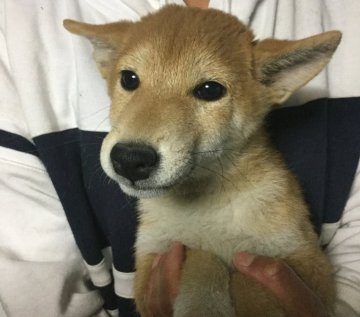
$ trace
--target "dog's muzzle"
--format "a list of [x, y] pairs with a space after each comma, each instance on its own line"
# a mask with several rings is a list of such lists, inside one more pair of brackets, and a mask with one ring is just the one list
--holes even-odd
[[153, 171], [156, 170], [159, 164], [159, 156], [155, 149], [150, 146], [144, 144], [132, 143], [116, 143], [112, 149], [110, 155], [111, 161], [115, 172], [119, 175], [129, 180], [133, 184], [139, 180], [143, 180], [148, 179]]

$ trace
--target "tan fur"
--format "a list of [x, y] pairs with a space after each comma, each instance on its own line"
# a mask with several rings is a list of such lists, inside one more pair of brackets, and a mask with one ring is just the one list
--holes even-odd
[[[107, 81], [112, 104], [110, 116], [112, 127], [102, 146], [101, 157], [103, 167], [110, 177], [117, 181], [125, 192], [140, 197], [139, 208], [140, 223], [136, 245], [137, 269], [135, 284], [135, 299], [141, 316], [148, 316], [143, 301], [154, 253], [166, 252], [172, 241], [180, 241], [190, 248], [183, 269], [179, 294], [174, 307], [174, 316], [284, 316], [281, 304], [266, 290], [252, 280], [234, 271], [231, 260], [237, 251], [247, 251], [284, 259], [323, 301], [330, 312], [335, 292], [329, 264], [318, 245], [317, 237], [308, 219], [308, 211], [296, 180], [270, 143], [262, 126], [263, 119], [273, 106], [282, 103], [296, 90], [320, 72], [330, 59], [340, 40], [340, 33], [334, 31], [297, 41], [268, 40], [256, 42], [251, 32], [234, 17], [218, 11], [168, 6], [136, 23], [122, 22], [101, 26], [95, 26], [68, 20], [64, 22], [65, 27], [72, 32], [88, 37], [94, 44], [96, 61], [103, 76]], [[149, 144], [161, 154], [161, 163], [156, 173], [132, 186], [115, 173], [110, 162], [109, 153], [116, 142], [139, 142]], [[226, 87], [227, 93], [217, 101], [208, 102], [194, 98], [192, 91], [196, 85], [209, 80], [216, 81]], [[119, 72], [124, 69], [134, 71], [140, 78], [140, 87], [133, 92], [125, 91], [119, 84]]]

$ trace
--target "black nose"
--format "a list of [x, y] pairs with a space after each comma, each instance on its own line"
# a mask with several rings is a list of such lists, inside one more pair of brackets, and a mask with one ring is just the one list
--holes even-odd
[[152, 171], [156, 169], [159, 159], [157, 152], [151, 147], [146, 145], [133, 143], [117, 143], [112, 149], [110, 155], [111, 160], [116, 173], [128, 179], [133, 182], [149, 178]]

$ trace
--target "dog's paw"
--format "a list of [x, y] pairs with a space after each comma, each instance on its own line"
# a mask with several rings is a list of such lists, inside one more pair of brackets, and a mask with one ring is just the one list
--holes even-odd
[[235, 312], [230, 295], [229, 288], [230, 277], [228, 267], [219, 258], [208, 252], [200, 250], [188, 250], [185, 264], [183, 268], [181, 283], [179, 293], [176, 299], [174, 307], [174, 317], [231, 317], [235, 316]]
[[192, 292], [189, 292], [189, 294], [180, 294], [177, 299], [174, 306], [174, 317], [236, 317], [235, 311], [231, 303], [230, 296], [226, 293], [216, 293], [210, 294], [207, 291], [202, 293], [202, 296], [198, 296]]

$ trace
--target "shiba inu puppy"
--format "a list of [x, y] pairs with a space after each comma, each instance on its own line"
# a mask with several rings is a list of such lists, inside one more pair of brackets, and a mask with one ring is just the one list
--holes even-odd
[[334, 31], [295, 41], [268, 39], [255, 42], [253, 33], [236, 18], [216, 10], [203, 10], [178, 6], [167, 6], [157, 12], [149, 15], [137, 22], [120, 22], [102, 25], [93, 25], [67, 20], [63, 23], [69, 31], [87, 37], [94, 45], [94, 57], [100, 71], [108, 85], [108, 92], [112, 101], [110, 117], [112, 128], [102, 144], [101, 163], [107, 174], [118, 183], [124, 192], [139, 198], [139, 214], [140, 222], [136, 245], [136, 263], [135, 298], [138, 309], [142, 316], [148, 315], [143, 300], [154, 256], [167, 250], [173, 241], [179, 241], [188, 247], [179, 293], [174, 306], [174, 316], [284, 316], [283, 309], [272, 294], [233, 268], [232, 261], [235, 252], [244, 251], [280, 258], [290, 265], [331, 311], [335, 292], [329, 263], [318, 245], [298, 183], [268, 139], [263, 127], [264, 118], [269, 111], [282, 103], [295, 91], [315, 76], [326, 66], [340, 41], [341, 33]]

